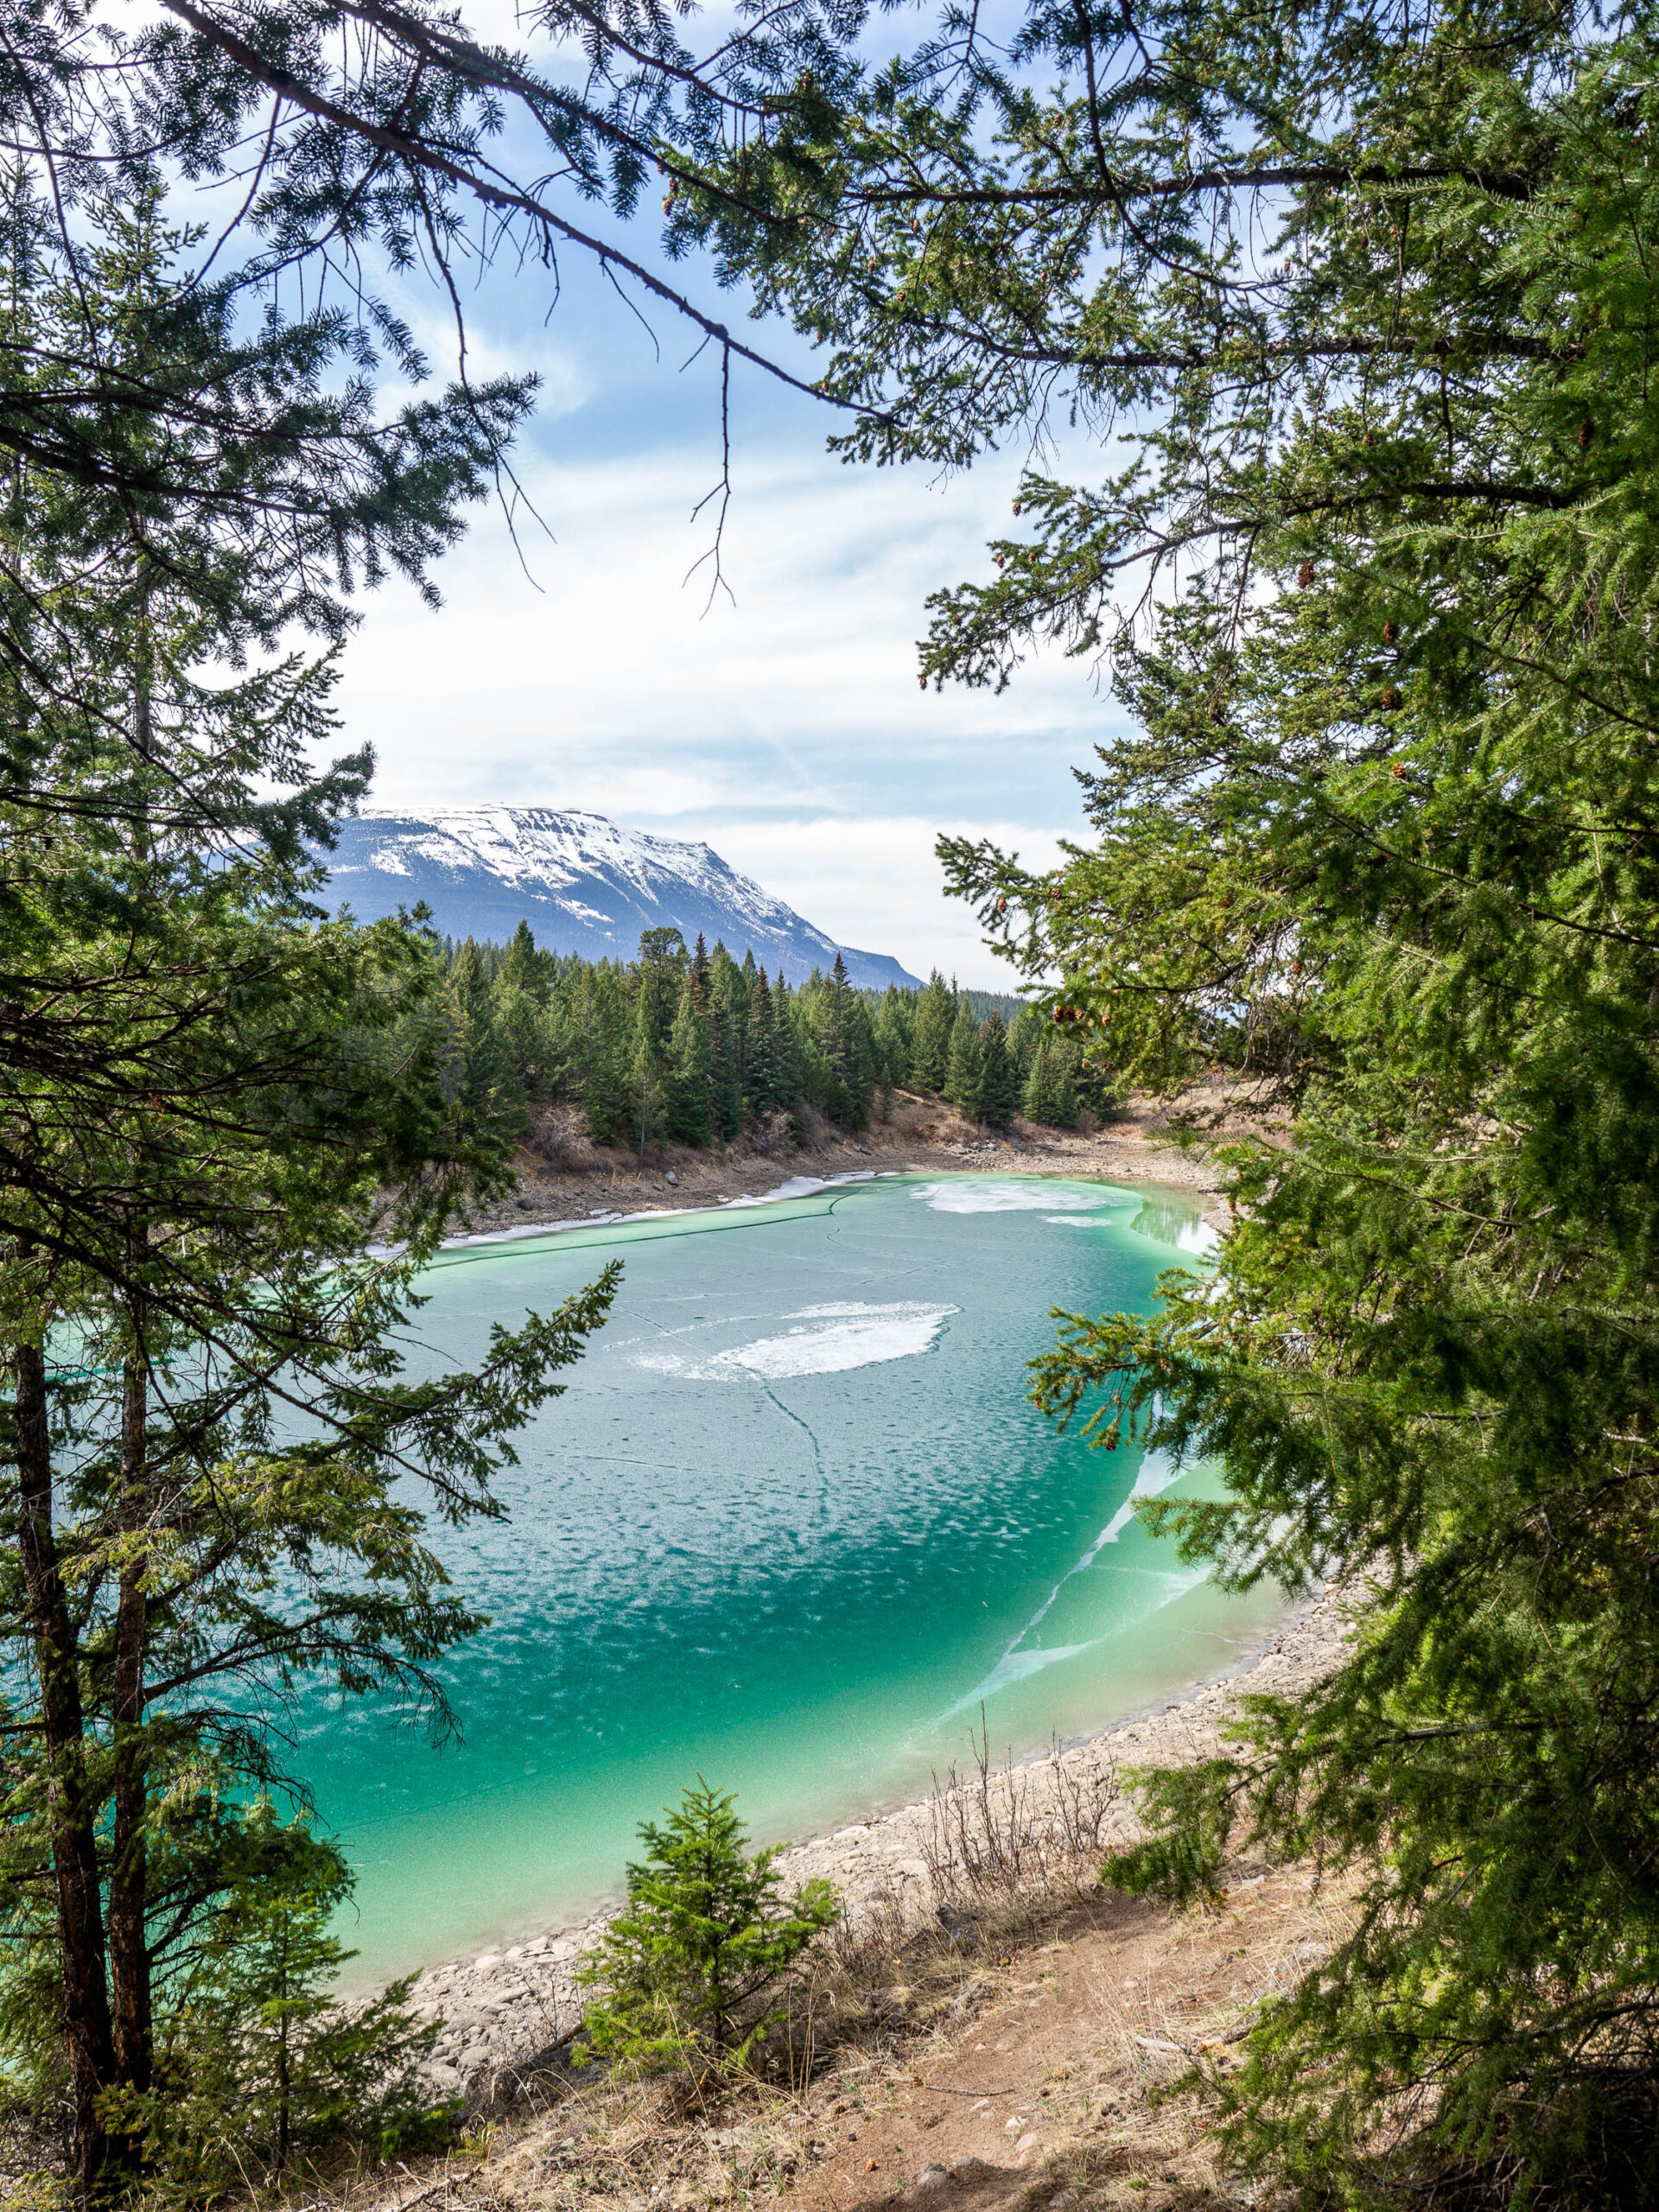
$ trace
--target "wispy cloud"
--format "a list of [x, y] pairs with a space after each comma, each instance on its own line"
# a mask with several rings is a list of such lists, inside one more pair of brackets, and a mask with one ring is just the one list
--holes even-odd
[[[966, 981], [998, 983], [1007, 971], [981, 948], [969, 915], [943, 899], [931, 842], [939, 828], [994, 835], [1037, 858], [1079, 826], [1073, 775], [1112, 714], [1087, 667], [1055, 652], [1036, 658], [1005, 695], [918, 690], [916, 647], [930, 591], [987, 569], [984, 540], [1006, 530], [1017, 464], [1003, 459], [942, 486], [918, 472], [847, 469], [823, 452], [823, 416], [740, 423], [722, 563], [736, 603], [708, 590], [710, 523], [690, 518], [719, 469], [715, 428], [690, 381], [629, 369], [617, 379], [574, 346], [556, 356], [574, 400], [563, 420], [543, 419], [524, 461], [524, 484], [548, 530], [521, 518], [518, 550], [499, 512], [485, 516], [438, 575], [447, 604], [435, 616], [397, 586], [380, 594], [348, 652], [341, 701], [353, 737], [372, 739], [380, 757], [376, 803], [395, 806], [502, 803], [577, 805], [678, 836], [703, 838], [837, 937], [900, 957], [912, 969], [955, 965]], [[521, 365], [538, 350], [524, 336], [480, 355], [480, 365]]]

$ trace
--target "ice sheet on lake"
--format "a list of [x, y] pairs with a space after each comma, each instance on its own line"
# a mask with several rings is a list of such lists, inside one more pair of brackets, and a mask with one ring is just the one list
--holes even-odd
[[[1159, 1495], [1176, 1480], [1184, 1470], [1169, 1454], [1156, 1451], [1146, 1453], [1128, 1498], [1076, 1562], [1052, 1588], [1045, 1600], [1007, 1647], [989, 1674], [948, 1710], [947, 1718], [985, 1700], [999, 1688], [1092, 1646], [1087, 1643], [1046, 1647], [1027, 1645], [1026, 1639], [1034, 1634], [1055, 1604], [1066, 1581], [1094, 1567], [1104, 1545], [1116, 1543], [1122, 1530], [1134, 1520], [1136, 1500]], [[1171, 1573], [1136, 1567], [1128, 1572], [1148, 1575], [1166, 1586], [1167, 1594], [1158, 1602], [1166, 1603], [1206, 1577], [1207, 1569]]]
[[640, 1356], [634, 1363], [642, 1368], [692, 1381], [740, 1381], [747, 1376], [771, 1381], [801, 1376], [834, 1373], [925, 1353], [945, 1320], [961, 1309], [952, 1305], [902, 1301], [886, 1304], [836, 1304], [803, 1308], [783, 1318], [799, 1325], [785, 1332], [703, 1356], [655, 1352]]
[[1076, 1191], [1037, 1179], [1005, 1180], [988, 1176], [976, 1176], [918, 1186], [913, 1195], [936, 1211], [966, 1215], [1004, 1211], [1040, 1211], [1060, 1208], [1068, 1212], [1096, 1212], [1103, 1206], [1138, 1202], [1137, 1194], [1109, 1185]]
[[1149, 1452], [1144, 1458], [1128, 1496], [1080, 1563], [1079, 1567], [1089, 1565], [1103, 1544], [1116, 1541], [1121, 1532], [1135, 1517], [1137, 1500], [1158, 1495], [1171, 1485], [1183, 1471], [1180, 1465], [1162, 1452]]

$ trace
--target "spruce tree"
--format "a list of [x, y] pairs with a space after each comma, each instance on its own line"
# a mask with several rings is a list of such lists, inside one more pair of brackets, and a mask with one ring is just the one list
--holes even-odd
[[537, 950], [534, 937], [527, 922], [521, 918], [503, 957], [496, 981], [505, 988], [520, 991], [538, 1005], [545, 1005], [550, 994], [549, 959]]
[[410, 1981], [398, 1980], [366, 2003], [341, 2002], [338, 1973], [355, 1955], [333, 1930], [353, 1891], [350, 1871], [337, 1847], [315, 1835], [303, 1813], [283, 1821], [269, 1797], [260, 1796], [240, 1814], [229, 1839], [222, 1893], [207, 1924], [181, 2003], [166, 2015], [156, 2061], [162, 2091], [136, 2114], [145, 2131], [149, 2165], [179, 2197], [213, 2199], [260, 2171], [280, 2183], [301, 2155], [323, 2151], [347, 2128], [378, 2147], [415, 2147], [440, 2132], [448, 2114], [435, 2104], [421, 2073], [436, 2036], [437, 2023], [417, 2024], [404, 2007]]
[[950, 1035], [943, 1089], [945, 1098], [964, 1118], [980, 1120], [983, 1102], [984, 1059], [978, 1027], [965, 999], [959, 999]]
[[774, 1001], [763, 968], [756, 971], [751, 988], [747, 1027], [747, 1092], [750, 1112], [760, 1119], [786, 1108], [792, 1102], [779, 1035]]
[[1078, 1105], [1065, 1046], [1045, 1039], [1038, 1046], [1026, 1084], [1021, 1109], [1028, 1120], [1039, 1124], [1062, 1128], [1074, 1127], [1078, 1117]]
[[586, 969], [576, 985], [570, 1014], [580, 1100], [588, 1135], [597, 1143], [608, 1143], [626, 1130], [632, 1093], [630, 1015], [621, 977], [613, 963]]
[[802, 1020], [799, 994], [793, 990], [779, 968], [771, 994], [773, 1015], [773, 1058], [775, 1089], [780, 1107], [793, 1117], [807, 1096], [805, 1073], [813, 1044], [809, 1026]]
[[1007, 1049], [1006, 1032], [1000, 1016], [993, 1013], [979, 1027], [976, 1042], [980, 1065], [979, 1094], [979, 1118], [990, 1128], [1005, 1128], [1012, 1120], [1019, 1104], [1020, 1096], [1015, 1070]]
[[887, 1090], [912, 1083], [913, 1015], [910, 995], [890, 984], [883, 995], [874, 1025], [874, 1042], [880, 1080]]
[[741, 971], [718, 942], [711, 957], [711, 996], [714, 1026], [713, 1113], [715, 1135], [721, 1143], [729, 1142], [740, 1133], [747, 1116], [746, 1089], [748, 1048], [747, 1027], [749, 995]]
[[1022, 1096], [1031, 1074], [1039, 1048], [1046, 1039], [1051, 1027], [1041, 1008], [1030, 1004], [1022, 1007], [1007, 1027], [1007, 1049], [1017, 1093]]
[[661, 1825], [646, 1821], [639, 1830], [646, 1856], [627, 1869], [627, 1901], [595, 1950], [585, 1955], [578, 1980], [600, 1993], [584, 2016], [588, 2053], [642, 2065], [741, 2063], [783, 2016], [774, 2009], [778, 1985], [810, 1943], [836, 1918], [841, 1904], [830, 1883], [813, 1878], [786, 1897], [775, 1864], [782, 1847], [772, 1846], [750, 1855], [732, 1796], [699, 1781]]
[[[476, 1371], [410, 1383], [397, 1356], [418, 1274], [460, 1207], [505, 1187], [509, 1133], [486, 1104], [463, 1105], [445, 1081], [446, 977], [429, 938], [401, 923], [324, 922], [315, 904], [321, 872], [306, 849], [364, 790], [364, 760], [315, 772], [309, 756], [334, 739], [332, 658], [276, 649], [289, 623], [339, 630], [302, 512], [284, 537], [249, 526], [262, 470], [310, 466], [318, 492], [338, 476], [337, 438], [364, 464], [359, 430], [314, 389], [332, 348], [241, 350], [221, 309], [184, 282], [147, 188], [67, 245], [15, 195], [8, 327], [36, 344], [65, 317], [100, 345], [105, 393], [140, 370], [196, 423], [195, 484], [173, 495], [155, 413], [136, 407], [126, 430], [150, 478], [137, 505], [50, 451], [6, 482], [0, 615], [16, 652], [0, 660], [15, 774], [0, 794], [0, 961], [10, 1008], [0, 1248], [1, 1633], [13, 1714], [0, 1845], [0, 1905], [11, 1942], [0, 2008], [10, 2094], [65, 2130], [69, 2187], [83, 2203], [154, 2179], [168, 2107], [206, 2093], [202, 2044], [178, 2030], [232, 1891], [258, 1902], [240, 1803], [286, 1788], [279, 1713], [287, 1688], [310, 1675], [450, 1718], [434, 1662], [476, 1626], [423, 1543], [423, 1497], [454, 1520], [499, 1512], [491, 1484], [519, 1427], [606, 1309], [608, 1283], [493, 1339]], [[380, 442], [376, 513], [329, 537], [336, 575], [373, 546], [442, 542], [475, 480], [430, 442], [411, 483], [396, 435]]]
[[709, 1142], [715, 1105], [715, 1045], [712, 1020], [702, 998], [696, 962], [687, 969], [672, 1030], [667, 1043], [664, 1118], [666, 1133], [677, 1141], [693, 1146]]
[[868, 1012], [849, 982], [842, 953], [838, 950], [829, 976], [814, 977], [810, 1004], [810, 1036], [819, 1058], [821, 1096], [817, 1101], [832, 1118], [852, 1128], [867, 1124], [875, 1084], [875, 1054]]
[[955, 992], [936, 969], [918, 997], [912, 1027], [909, 1079], [918, 1089], [938, 1094], [945, 1091], [953, 1036], [957, 1014]]
[[632, 1141], [641, 1156], [659, 1140], [664, 1131], [667, 1101], [667, 1045], [658, 996], [650, 977], [642, 975], [635, 981], [629, 1057], [629, 1125]]
[[1347, 1582], [1357, 1621], [1349, 1656], [1305, 1697], [1256, 1703], [1224, 1757], [1151, 1788], [1154, 1836], [1113, 1870], [1132, 1886], [1213, 1887], [1225, 1848], [1314, 1854], [1354, 1886], [1351, 1932], [1258, 2018], [1223, 2094], [1231, 2146], [1251, 2180], [1325, 2203], [1427, 2199], [1605, 2206], [1659, 2200], [1659, 1778], [1651, 1503], [1659, 1401], [1653, 1319], [1656, 954], [1652, 486], [1653, 35], [1643, 16], [1414, 5], [1393, 16], [1222, 3], [1122, 16], [1032, 8], [1011, 69], [967, 91], [944, 49], [849, 92], [833, 123], [835, 211], [753, 257], [840, 366], [836, 387], [900, 418], [861, 450], [973, 453], [1040, 423], [1057, 396], [1111, 431], [1112, 454], [1071, 482], [1032, 469], [980, 575], [936, 595], [924, 674], [995, 684], [1042, 641], [1108, 658], [1122, 713], [1084, 786], [1091, 836], [1039, 877], [983, 847], [946, 843], [948, 871], [1101, 1079], [1181, 1092], [1223, 1071], [1268, 1130], [1228, 1148], [1236, 1212], [1213, 1280], [1170, 1281], [1158, 1314], [1071, 1319], [1039, 1378], [1046, 1404], [1226, 1473], [1221, 1498], [1141, 1509], [1229, 1584]]

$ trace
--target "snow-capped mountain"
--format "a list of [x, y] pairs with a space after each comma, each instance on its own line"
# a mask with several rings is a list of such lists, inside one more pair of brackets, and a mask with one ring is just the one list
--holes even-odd
[[344, 822], [330, 864], [332, 902], [368, 922], [423, 901], [442, 934], [504, 943], [524, 918], [543, 948], [594, 958], [632, 958], [643, 930], [672, 925], [691, 945], [701, 931], [711, 947], [719, 938], [736, 959], [751, 949], [757, 963], [798, 982], [816, 968], [828, 969], [841, 950], [850, 980], [859, 987], [913, 986], [916, 982], [893, 958], [842, 947], [702, 843], [683, 842], [629, 829], [587, 811], [538, 807], [443, 808], [421, 817], [376, 810]]

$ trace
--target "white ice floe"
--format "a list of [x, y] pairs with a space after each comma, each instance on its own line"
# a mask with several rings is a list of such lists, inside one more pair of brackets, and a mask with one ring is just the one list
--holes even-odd
[[768, 1205], [817, 1194], [823, 1191], [854, 1183], [874, 1179], [874, 1170], [845, 1171], [825, 1178], [804, 1175], [791, 1177], [766, 1193], [743, 1196], [724, 1202], [730, 1209]]
[[1091, 1649], [1096, 1639], [1083, 1643], [1014, 1650], [1004, 1654], [993, 1669], [950, 1709], [950, 1717], [975, 1707], [1003, 1688]]
[[[696, 1214], [713, 1215], [796, 1199], [845, 1185], [875, 1179], [874, 1170], [846, 1171], [826, 1178], [800, 1176], [790, 1178], [768, 1192], [718, 1200], [710, 1205], [652, 1207], [628, 1212], [599, 1208], [582, 1217], [460, 1234], [444, 1239], [441, 1249], [448, 1250], [563, 1235], [576, 1230], [589, 1230], [677, 1218]], [[376, 1246], [369, 1248], [373, 1256], [393, 1255], [402, 1247]]]
[[913, 1195], [937, 1211], [966, 1215], [1004, 1211], [1042, 1211], [1059, 1208], [1068, 1213], [1096, 1212], [1105, 1205], [1141, 1202], [1136, 1193], [1106, 1185], [1076, 1191], [1037, 1179], [1014, 1180], [978, 1175], [918, 1186]]
[[782, 1333], [704, 1356], [656, 1352], [640, 1356], [634, 1363], [642, 1368], [691, 1381], [740, 1381], [747, 1376], [768, 1380], [838, 1372], [922, 1354], [930, 1350], [944, 1320], [960, 1310], [956, 1306], [905, 1301], [882, 1305], [844, 1304], [804, 1308], [783, 1318], [799, 1325]]

